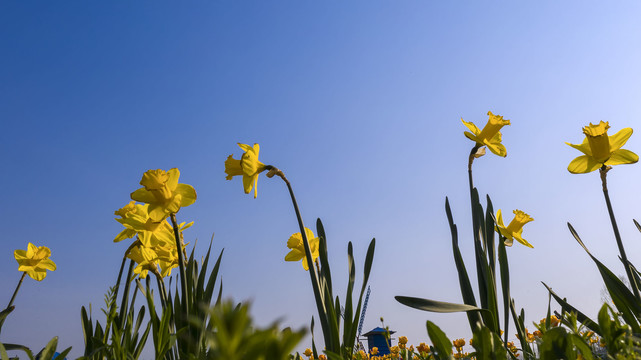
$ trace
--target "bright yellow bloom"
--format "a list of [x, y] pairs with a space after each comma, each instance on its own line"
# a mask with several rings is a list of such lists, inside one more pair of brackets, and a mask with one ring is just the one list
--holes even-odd
[[258, 160], [259, 150], [260, 149], [259, 144], [254, 144], [253, 147], [245, 144], [238, 143], [240, 148], [245, 151], [240, 160], [233, 159], [233, 155], [229, 155], [225, 163], [226, 180], [231, 180], [234, 176], [238, 176], [242, 175], [243, 179], [244, 193], [249, 194], [253, 188], [254, 190], [254, 198], [257, 198], [257, 181], [260, 173], [265, 170], [265, 165]]
[[461, 119], [464, 124], [471, 132], [464, 132], [464, 135], [471, 140], [476, 142], [479, 146], [487, 146], [494, 154], [505, 157], [507, 153], [505, 146], [501, 143], [502, 137], [500, 130], [504, 125], [510, 125], [510, 120], [504, 120], [502, 116], [492, 114], [492, 112], [488, 111], [489, 119], [487, 123], [481, 131], [476, 125], [471, 122], [467, 122]]
[[308, 356], [308, 357], [313, 355], [313, 351], [309, 348], [307, 348], [304, 352], [303, 354], [306, 356]]
[[139, 277], [143, 279], [147, 277], [149, 271], [158, 272], [158, 268], [156, 262], [158, 260], [158, 256], [156, 252], [153, 248], [144, 246], [139, 240], [134, 247], [130, 249], [126, 256], [130, 259], [134, 261], [137, 265], [134, 269], [134, 273], [139, 275]]
[[462, 339], [457, 339], [452, 341], [453, 345], [457, 350], [459, 352], [461, 352], [462, 351], [462, 347], [465, 346], [466, 342], [465, 339], [460, 338]]
[[56, 267], [55, 263], [49, 259], [51, 253], [50, 249], [44, 246], [37, 247], [29, 242], [27, 251], [18, 249], [14, 251], [14, 257], [19, 265], [18, 271], [25, 272], [33, 279], [39, 281], [43, 280], [46, 276], [46, 270], [55, 271]]
[[585, 154], [576, 158], [568, 165], [568, 171], [575, 174], [588, 173], [596, 170], [604, 166], [636, 163], [639, 158], [636, 154], [628, 150], [621, 148], [631, 136], [633, 132], [632, 128], [625, 128], [611, 136], [607, 136], [607, 131], [610, 127], [608, 122], [601, 121], [596, 126], [591, 123], [583, 128], [583, 133], [587, 136], [580, 145], [565, 143]]
[[[287, 247], [292, 250], [286, 255], [285, 260], [288, 261], [298, 261], [302, 259], [302, 264], [305, 270], [309, 270], [308, 264], [305, 258], [305, 251], [302, 237], [301, 233], [296, 233], [291, 235], [287, 242]], [[309, 245], [312, 256], [312, 261], [316, 261], [319, 255], [319, 238], [315, 237], [313, 233], [309, 228], [305, 227], [305, 230]]]
[[372, 355], [377, 355], [379, 350], [377, 347], [372, 347], [371, 352]]
[[327, 360], [327, 356], [323, 354], [320, 354], [318, 359], [321, 360]]
[[497, 231], [506, 238], [505, 245], [512, 246], [513, 242], [513, 239], [515, 239], [522, 244], [528, 247], [533, 248], [531, 244], [524, 239], [522, 237], [523, 226], [527, 223], [534, 220], [534, 219], [524, 212], [520, 210], [514, 210], [515, 217], [514, 218], [507, 227], [504, 224], [501, 210], [499, 209], [496, 216], [497, 222]]
[[400, 336], [398, 340], [399, 344], [407, 344], [408, 340], [406, 336]]
[[181, 172], [177, 168], [173, 168], [166, 172], [160, 169], [154, 170], [149, 170], [144, 173], [140, 183], [143, 187], [131, 193], [131, 199], [149, 204], [149, 216], [154, 222], [159, 222], [166, 218], [169, 214], [178, 212], [181, 207], [189, 206], [195, 202], [196, 198], [196, 193], [194, 189], [191, 185], [177, 183]]
[[[113, 242], [118, 242], [125, 239], [132, 238], [137, 234], [139, 238], [146, 247], [153, 247], [165, 244], [175, 244], [175, 237], [173, 228], [166, 219], [158, 222], [152, 220], [148, 211], [150, 204], [135, 204], [132, 210], [127, 211], [122, 218], [116, 218], [116, 221], [120, 222], [126, 229], [117, 235]], [[191, 226], [193, 222], [186, 224], [183, 222], [178, 225], [180, 233]], [[116, 215], [122, 214], [122, 209], [115, 211]], [[130, 207], [127, 204], [123, 209]]]

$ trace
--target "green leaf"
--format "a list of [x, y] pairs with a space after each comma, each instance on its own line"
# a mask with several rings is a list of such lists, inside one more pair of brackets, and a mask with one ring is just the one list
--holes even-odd
[[596, 334], [601, 335], [602, 331], [598, 324], [592, 320], [580, 311], [559, 297], [549, 286], [542, 282], [542, 284], [546, 287], [548, 291], [561, 307], [563, 312], [576, 313], [578, 321], [585, 325], [588, 328], [596, 333]]
[[402, 296], [395, 296], [395, 299], [402, 304], [417, 309], [432, 312], [445, 313], [479, 311], [488, 311], [477, 307], [465, 304], [459, 304], [412, 297]]
[[[453, 221], [453, 217], [451, 211], [448, 198], [446, 197], [445, 207], [452, 238], [452, 245], [454, 258], [457, 269], [459, 279], [459, 283], [464, 303], [476, 307], [476, 302], [469, 278], [458, 244], [458, 239], [457, 228]], [[480, 322], [482, 325], [482, 320], [479, 314], [474, 312], [467, 312], [468, 319], [471, 331], [476, 328], [476, 324]]]
[[452, 359], [452, 343], [445, 334], [440, 328], [430, 321], [427, 321], [426, 324], [428, 334], [433, 344], [437, 351], [438, 355], [440, 359]]

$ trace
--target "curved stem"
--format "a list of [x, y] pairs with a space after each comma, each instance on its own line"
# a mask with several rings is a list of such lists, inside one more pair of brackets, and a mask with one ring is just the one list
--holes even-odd
[[635, 276], [633, 276], [630, 264], [629, 264], [616, 221], [610, 199], [607, 186], [607, 173], [609, 169], [605, 164], [599, 169], [602, 182], [602, 188], [608, 210], [609, 215], [612, 226], [617, 244], [625, 270], [634, 294], [637, 299], [641, 301], [641, 298]]
[[175, 214], [171, 212], [170, 216], [174, 232], [176, 243], [178, 257], [179, 269], [181, 281], [181, 285], [182, 299], [184, 303], [184, 308], [185, 314], [188, 314], [189, 306], [188, 296], [187, 291], [186, 280], [185, 263], [183, 253], [183, 246]]
[[324, 303], [324, 298], [319, 285], [317, 272], [313, 260], [310, 248], [302, 218], [291, 184], [282, 171], [270, 165], [264, 167], [269, 170], [268, 177], [275, 175], [279, 176], [286, 184], [290, 195], [297, 219], [302, 238], [311, 281], [316, 301], [317, 309], [321, 321], [321, 325], [325, 339], [327, 350], [332, 351], [340, 350], [337, 347], [335, 350], [328, 338], [329, 332], [327, 315]]

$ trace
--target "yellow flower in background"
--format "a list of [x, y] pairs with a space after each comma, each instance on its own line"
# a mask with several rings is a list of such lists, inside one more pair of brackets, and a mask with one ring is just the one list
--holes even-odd
[[534, 219], [524, 212], [520, 210], [514, 210], [515, 217], [514, 218], [507, 227], [504, 224], [501, 210], [499, 209], [496, 216], [497, 224], [497, 231], [506, 238], [505, 245], [512, 246], [514, 238], [515, 239], [522, 244], [528, 247], [533, 248], [531, 244], [524, 239], [522, 237], [523, 226], [527, 223], [534, 220]]
[[37, 247], [29, 242], [27, 251], [18, 249], [14, 251], [14, 257], [19, 265], [18, 270], [25, 273], [33, 279], [37, 281], [42, 281], [47, 275], [46, 270], [55, 271], [56, 267], [55, 263], [49, 259], [51, 253], [50, 249], [44, 246]]
[[239, 146], [244, 152], [240, 160], [233, 159], [233, 155], [229, 155], [225, 163], [226, 180], [230, 180], [235, 176], [242, 176], [244, 190], [247, 195], [254, 189], [254, 198], [257, 198], [257, 182], [260, 172], [265, 171], [265, 165], [258, 160], [259, 151], [260, 149], [259, 144], [254, 144], [253, 147], [245, 144], [238, 143]]
[[307, 348], [304, 352], [303, 354], [306, 356], [308, 356], [308, 357], [313, 355], [313, 353], [311, 349], [309, 348]]
[[510, 125], [510, 120], [504, 120], [502, 116], [492, 114], [492, 112], [488, 111], [489, 119], [487, 123], [481, 131], [476, 125], [471, 122], [467, 122], [461, 119], [464, 124], [471, 132], [464, 132], [464, 135], [471, 140], [476, 142], [479, 146], [487, 146], [490, 150], [493, 153], [500, 156], [505, 157], [507, 153], [505, 146], [501, 143], [502, 137], [500, 130], [504, 125]]
[[[302, 264], [305, 270], [309, 270], [307, 262], [305, 258], [305, 251], [302, 237], [301, 233], [296, 233], [291, 235], [287, 242], [287, 247], [292, 250], [286, 255], [285, 260], [288, 261], [298, 261], [302, 259]], [[315, 237], [313, 233], [309, 228], [305, 227], [306, 236], [308, 240], [313, 261], [316, 261], [319, 255], [319, 238]]]
[[400, 336], [398, 340], [399, 344], [407, 344], [408, 340], [406, 336]]
[[159, 222], [166, 218], [169, 214], [178, 212], [181, 207], [189, 206], [195, 202], [196, 198], [196, 193], [194, 189], [191, 185], [177, 183], [181, 172], [177, 168], [173, 168], [166, 172], [160, 169], [154, 170], [149, 170], [144, 173], [140, 183], [143, 187], [131, 193], [131, 199], [141, 202], [149, 204], [149, 216], [154, 222]]
[[377, 355], [379, 350], [378, 351], [378, 347], [372, 347], [371, 352], [372, 355]]
[[601, 121], [596, 125], [591, 123], [583, 128], [583, 133], [587, 136], [580, 145], [571, 144], [566, 142], [566, 144], [582, 152], [584, 155], [575, 158], [568, 166], [568, 171], [575, 174], [588, 173], [597, 170], [603, 166], [636, 163], [640, 157], [631, 151], [621, 148], [627, 141], [633, 133], [632, 128], [625, 128], [611, 136], [607, 136], [607, 131], [610, 127], [608, 122]]

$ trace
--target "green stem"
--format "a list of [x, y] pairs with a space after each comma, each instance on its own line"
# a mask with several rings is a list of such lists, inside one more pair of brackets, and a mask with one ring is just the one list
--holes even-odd
[[28, 273], [24, 272], [23, 273], [13, 294], [11, 298], [7, 307], [8, 308], [12, 306], [21, 285], [23, 281], [27, 274]]
[[[24, 279], [27, 274], [28, 273], [24, 272], [23, 273], [13, 294], [6, 308], [7, 309], [11, 308], [19, 290]], [[0, 331], [1, 329], [3, 324], [6, 317], [1, 320], [0, 321]]]
[[[121, 304], [120, 310], [121, 328], [123, 328], [125, 323], [126, 315], [127, 311], [126, 311], [130, 289], [133, 271], [136, 263], [132, 260], [130, 260], [130, 264], [128, 270], [127, 276], [125, 280], [125, 287]], [[108, 335], [105, 331], [105, 342]]]
[[614, 214], [609, 195], [607, 185], [607, 173], [609, 169], [605, 164], [599, 169], [602, 182], [602, 188], [608, 210], [609, 215], [615, 237], [624, 267], [631, 286], [635, 296], [641, 302], [641, 297], [639, 293], [639, 287], [634, 276], [633, 276], [630, 264], [629, 264], [625, 250], [622, 241]]
[[185, 315], [189, 314], [189, 305], [186, 281], [185, 262], [184, 263], [183, 250], [182, 252], [183, 247], [177, 222], [175, 214], [171, 212], [170, 216], [173, 227], [176, 242], [178, 257], [179, 269], [181, 281], [182, 301], [183, 299]]
[[328, 340], [329, 332], [328, 321], [323, 298], [320, 291], [320, 287], [318, 281], [318, 276], [315, 269], [311, 251], [302, 218], [291, 184], [285, 176], [283, 172], [276, 168], [268, 164], [265, 169], [270, 171], [269, 178], [276, 174], [286, 183], [293, 205], [296, 215], [303, 242], [307, 262], [313, 289], [316, 300], [317, 309], [320, 318], [327, 349], [331, 351], [339, 350], [338, 348], [334, 349], [331, 342], [330, 337]]

